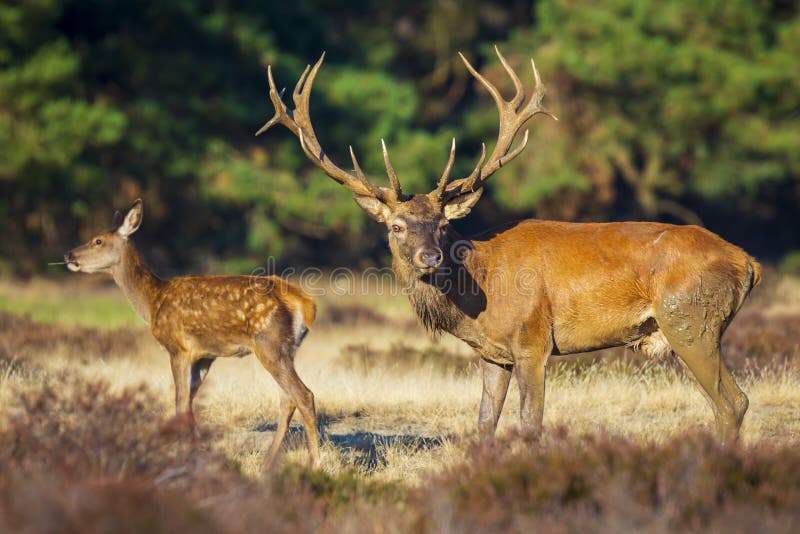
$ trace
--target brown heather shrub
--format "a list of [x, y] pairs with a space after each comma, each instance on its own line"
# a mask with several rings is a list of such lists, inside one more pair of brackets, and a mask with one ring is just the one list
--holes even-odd
[[112, 394], [108, 384], [102, 381], [88, 382], [66, 373], [47, 375], [42, 384], [18, 392], [18, 406], [9, 407], [10, 417], [0, 437], [0, 461], [5, 465], [15, 465], [24, 471], [63, 472], [70, 475], [116, 478], [126, 476], [157, 476], [171, 467], [180, 466], [185, 469], [201, 459], [208, 461], [198, 444], [182, 437], [180, 432], [171, 432], [162, 419], [159, 399], [143, 385]]
[[542, 445], [525, 444], [525, 436], [511, 436], [491, 445], [474, 445], [467, 455], [470, 460], [447, 470], [413, 496], [414, 523], [420, 530], [437, 531], [482, 532], [497, 531], [528, 532], [534, 527], [548, 531], [642, 530], [664, 532], [678, 529], [728, 531], [739, 532], [756, 525], [787, 532], [800, 527], [800, 452], [790, 447], [779, 448], [762, 445], [752, 448], [722, 447], [708, 434], [679, 435], [663, 445], [644, 444], [628, 439], [597, 435], [574, 437], [561, 430], [552, 432]]
[[136, 532], [220, 532], [216, 523], [207, 511], [199, 510], [183, 496], [175, 492], [156, 490], [152, 484], [135, 479], [99, 480], [66, 478], [58, 473], [29, 475], [13, 470], [3, 474], [0, 483], [0, 530], [7, 532], [49, 532], [72, 533], [101, 532], [115, 533]]
[[19, 404], [9, 409], [8, 421], [0, 432], [0, 532], [239, 532], [250, 531], [293, 532], [316, 529], [322, 522], [322, 510], [309, 484], [296, 477], [296, 485], [260, 483], [243, 477], [237, 466], [206, 447], [214, 430], [194, 441], [185, 431], [175, 431], [176, 425], [164, 423], [156, 396], [143, 386], [114, 393], [105, 382], [86, 382], [66, 374], [48, 377], [42, 387], [19, 392]]
[[763, 370], [789, 367], [800, 368], [800, 313], [766, 316], [749, 308], [737, 316], [724, 335], [722, 346], [725, 359], [733, 369]]
[[68, 326], [36, 322], [29, 318], [5, 312], [0, 312], [0, 359], [26, 359], [45, 358], [49, 355], [58, 352], [83, 363], [99, 357], [124, 357], [136, 354], [150, 339], [145, 330], [132, 328], [102, 329], [78, 326]]
[[421, 487], [411, 488], [398, 483], [381, 483], [350, 469], [332, 474], [289, 465], [256, 481], [243, 477], [238, 467], [207, 448], [213, 430], [195, 442], [182, 434], [165, 432], [156, 397], [144, 387], [114, 393], [103, 382], [87, 382], [66, 375], [48, 377], [40, 389], [23, 391], [0, 435], [0, 531], [51, 532], [357, 532], [520, 532], [629, 531], [668, 532], [673, 530], [791, 532], [800, 528], [800, 452], [788, 447], [722, 447], [704, 433], [674, 437], [664, 444], [643, 444], [637, 440], [603, 435], [572, 436], [562, 428], [548, 431], [542, 443], [535, 446], [523, 435], [509, 435], [492, 444], [465, 444], [467, 460], [432, 474]]
[[317, 325], [334, 326], [358, 326], [363, 325], [386, 324], [391, 321], [384, 315], [370, 307], [361, 305], [352, 305], [342, 306], [334, 304], [330, 304], [324, 308], [324, 313], [320, 313], [317, 321]]
[[477, 358], [466, 357], [460, 354], [451, 351], [439, 345], [428, 345], [421, 349], [413, 347], [402, 342], [392, 344], [388, 349], [377, 349], [367, 344], [353, 344], [343, 347], [337, 360], [337, 364], [364, 373], [368, 372], [372, 368], [386, 368], [406, 372], [417, 372], [421, 367], [429, 366], [444, 374], [451, 375], [463, 375], [477, 370]]
[[18, 381], [35, 380], [45, 376], [47, 372], [43, 366], [28, 359], [20, 358], [11, 355], [0, 350], [0, 382], [10, 379]]
[[368, 306], [356, 304], [344, 305], [328, 304], [320, 311], [315, 326], [320, 327], [347, 327], [370, 326], [389, 326], [403, 332], [423, 331], [419, 323], [414, 317], [391, 318]]

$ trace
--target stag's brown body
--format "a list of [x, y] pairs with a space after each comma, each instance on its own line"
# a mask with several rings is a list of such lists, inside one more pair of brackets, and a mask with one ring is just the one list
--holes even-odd
[[[537, 344], [540, 350], [558, 354], [570, 354], [621, 345], [650, 346], [657, 350], [664, 342], [663, 326], [692, 318], [680, 332], [668, 332], [673, 342], [705, 334], [689, 329], [698, 317], [688, 317], [686, 308], [673, 306], [684, 299], [700, 310], [705, 330], [715, 330], [735, 312], [758, 277], [759, 268], [746, 253], [703, 228], [652, 223], [570, 223], [528, 220], [466, 240], [451, 230], [443, 240], [445, 247], [462, 247], [463, 262], [451, 263], [433, 279], [420, 279], [400, 261], [394, 268], [408, 286], [431, 285], [446, 289], [433, 294], [441, 294], [452, 318], [430, 327], [445, 328], [475, 347], [485, 359], [511, 364], [518, 346]], [[419, 300], [420, 316], [437, 303], [412, 293], [412, 301]]]
[[544, 402], [546, 361], [551, 356], [625, 345], [653, 354], [675, 353], [696, 378], [714, 409], [718, 435], [723, 442], [736, 440], [749, 400], [733, 381], [720, 354], [720, 337], [752, 288], [760, 281], [760, 264], [742, 250], [701, 227], [638, 222], [582, 224], [532, 220], [516, 223], [465, 239], [450, 226], [448, 221], [466, 216], [480, 198], [486, 179], [524, 150], [529, 136], [527, 130], [520, 145], [511, 151], [514, 136], [526, 121], [538, 113], [550, 114], [540, 106], [545, 90], [531, 61], [535, 84], [532, 98], [526, 104], [523, 84], [498, 50], [497, 54], [517, 92], [509, 101], [462, 56], [469, 71], [482, 83], [497, 105], [501, 123], [497, 143], [487, 159], [485, 148], [475, 169], [469, 176], [450, 182], [455, 152], [454, 139], [447, 166], [435, 190], [425, 195], [404, 195], [384, 145], [383, 153], [391, 188], [376, 187], [367, 180], [351, 150], [354, 174], [333, 165], [316, 138], [309, 114], [309, 91], [323, 60], [305, 70], [293, 93], [295, 110], [286, 108], [269, 72], [270, 96], [276, 114], [258, 133], [278, 123], [293, 131], [310, 161], [352, 192], [355, 200], [372, 218], [387, 225], [393, 269], [422, 322], [430, 329], [449, 332], [472, 346], [481, 357], [484, 385], [478, 424], [486, 434], [493, 435], [513, 372], [519, 383], [522, 425], [537, 436], [541, 430]]
[[315, 318], [315, 303], [300, 288], [278, 277], [246, 276], [181, 276], [166, 281], [158, 278], [144, 263], [133, 245], [127, 238], [141, 223], [141, 202], [136, 202], [125, 222], [93, 238], [86, 244], [67, 253], [65, 259], [71, 271], [106, 272], [112, 276], [141, 318], [149, 324], [152, 334], [169, 353], [175, 388], [176, 413], [195, 429], [191, 403], [216, 357], [240, 357], [254, 353], [279, 385], [281, 392], [279, 425], [265, 462], [265, 468], [275, 460], [295, 409], [299, 410], [306, 430], [312, 465], [319, 459], [319, 443], [313, 394], [301, 381], [294, 368], [294, 355]]

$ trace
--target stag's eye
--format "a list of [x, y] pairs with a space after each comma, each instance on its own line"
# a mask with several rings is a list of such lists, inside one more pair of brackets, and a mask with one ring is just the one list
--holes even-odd
[[95, 240], [94, 244], [97, 245], [101, 245], [103, 243], [102, 239], [99, 239], [99, 238]]
[[393, 225], [392, 226], [392, 230], [394, 233], [398, 233], [402, 232], [403, 229], [402, 226], [395, 224]]

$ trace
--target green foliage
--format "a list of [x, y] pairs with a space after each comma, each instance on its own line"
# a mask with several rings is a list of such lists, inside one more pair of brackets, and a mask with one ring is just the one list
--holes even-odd
[[786, 254], [781, 260], [778, 266], [779, 270], [785, 274], [800, 275], [800, 250], [795, 250]]
[[800, 48], [800, 18], [792, 3], [610, 0], [606, 2], [477, 2], [370, 3], [362, 1], [339, 6], [313, 0], [284, 3], [243, 2], [227, 3], [36, 0], [0, 6], [0, 216], [3, 231], [0, 258], [18, 272], [33, 272], [107, 224], [110, 214], [140, 195], [145, 199], [148, 220], [140, 236], [161, 264], [175, 270], [273, 255], [289, 263], [339, 264], [381, 260], [380, 228], [362, 214], [346, 192], [309, 163], [294, 138], [279, 127], [258, 139], [251, 134], [272, 115], [264, 71], [272, 63], [277, 84], [287, 87], [286, 102], [305, 65], [327, 50], [326, 62], [314, 86], [311, 105], [318, 137], [337, 165], [350, 167], [347, 145], [353, 145], [363, 167], [376, 183], [386, 184], [379, 139], [385, 138], [406, 192], [428, 192], [443, 169], [452, 136], [459, 141], [455, 175], [468, 174], [484, 140], [490, 150], [497, 131], [497, 109], [456, 57], [460, 49], [505, 93], [512, 89], [490, 46], [496, 41], [529, 87], [528, 57], [534, 56], [550, 93], [545, 102], [561, 119], [557, 124], [542, 116], [530, 121], [531, 146], [513, 165], [497, 174], [472, 219], [475, 229], [529, 215], [598, 220], [626, 217], [695, 221], [699, 216], [716, 230], [727, 230], [730, 221], [754, 220], [771, 239], [767, 252], [800, 246], [794, 234], [769, 231], [796, 220], [800, 166], [800, 82], [797, 76]]
[[29, 317], [37, 322], [75, 325], [84, 325], [101, 328], [112, 328], [126, 326], [139, 326], [144, 324], [125, 300], [115, 296], [102, 297], [98, 296], [92, 296], [66, 300], [58, 298], [25, 298], [0, 296], [0, 312], [8, 312]]
[[509, 46], [538, 50], [537, 59], [556, 84], [552, 88], [561, 111], [561, 124], [570, 141], [548, 146], [598, 187], [618, 175], [632, 191], [641, 215], [651, 218], [666, 215], [692, 223], [695, 217], [678, 203], [696, 196], [711, 202], [742, 201], [742, 210], [757, 210], [759, 192], [784, 185], [790, 187], [800, 171], [800, 124], [793, 115], [800, 106], [800, 82], [797, 77], [797, 39], [800, 23], [796, 14], [767, 3], [739, 2], [713, 2], [616, 0], [608, 2], [543, 2], [537, 5], [537, 28], [517, 31]]

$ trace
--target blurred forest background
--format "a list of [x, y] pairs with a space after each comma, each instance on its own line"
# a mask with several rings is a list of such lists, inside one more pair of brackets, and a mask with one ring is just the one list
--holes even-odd
[[489, 181], [488, 192], [471, 216], [457, 225], [464, 233], [530, 216], [580, 221], [651, 220], [698, 222], [785, 270], [800, 272], [800, 11], [796, 1], [736, 0], [563, 0], [552, 2], [449, 0], [410, 2], [353, 0], [221, 1], [23, 0], [0, 4], [0, 272], [24, 275], [44, 271], [47, 263], [110, 224], [111, 214], [141, 196], [145, 202], [145, 222], [137, 240], [147, 260], [162, 274], [212, 269], [246, 274], [273, 255], [280, 265], [361, 266], [385, 263], [384, 229], [364, 216], [346, 191], [308, 163], [296, 139], [281, 127], [257, 139], [253, 134], [273, 113], [267, 96], [266, 65], [272, 64], [277, 85], [292, 89], [305, 65], [328, 53], [314, 87], [312, 114], [321, 143], [341, 166], [348, 166], [347, 145], [352, 144], [369, 176], [378, 183], [386, 183], [379, 142], [385, 138], [406, 191], [429, 192], [445, 165], [451, 136], [458, 139], [457, 175], [473, 168], [481, 141], [495, 142], [497, 123], [495, 104], [468, 73], [455, 53], [462, 50], [498, 87], [512, 89], [491, 48], [497, 44], [530, 88], [529, 57], [534, 57], [549, 91], [545, 102], [561, 121], [531, 120], [532, 138], [527, 152]]

